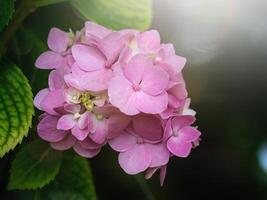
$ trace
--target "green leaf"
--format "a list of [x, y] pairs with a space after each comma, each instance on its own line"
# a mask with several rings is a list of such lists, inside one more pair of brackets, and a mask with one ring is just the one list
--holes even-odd
[[8, 186], [8, 189], [33, 189], [40, 188], [52, 181], [58, 173], [60, 168], [61, 162], [61, 152], [53, 150], [48, 143], [38, 140], [28, 144], [16, 155], [15, 159], [12, 164], [11, 170], [11, 174]]
[[0, 31], [6, 26], [11, 18], [14, 11], [14, 2], [16, 1], [12, 0], [0, 0]]
[[34, 112], [32, 97], [32, 91], [27, 79], [21, 71], [16, 65], [9, 63], [0, 64], [0, 157], [3, 157], [4, 154], [15, 147], [19, 143], [22, 141], [23, 137], [27, 135], [30, 125], [31, 127], [32, 116]]
[[46, 187], [44, 189], [39, 196], [42, 196], [44, 200], [48, 199], [49, 200], [56, 200], [60, 199], [69, 200], [95, 200], [96, 196], [95, 189], [93, 183], [92, 174], [90, 169], [88, 160], [79, 156], [75, 154], [72, 151], [64, 154], [62, 165], [59, 173], [54, 181]]
[[142, 30], [148, 29], [151, 23], [152, 9], [151, 0], [72, 0], [70, 3], [87, 19], [94, 21], [100, 24], [112, 29], [117, 30], [124, 28], [132, 28]]
[[19, 193], [20, 199], [31, 200], [62, 200], [60, 199], [69, 200], [95, 200], [97, 199], [90, 168], [88, 160], [79, 156], [72, 151], [63, 153], [63, 158], [60, 170], [54, 181], [47, 185], [41, 189], [36, 190], [32, 191], [20, 191]]

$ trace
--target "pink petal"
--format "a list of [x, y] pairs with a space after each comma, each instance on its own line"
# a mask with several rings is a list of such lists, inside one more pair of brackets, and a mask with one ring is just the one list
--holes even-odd
[[132, 148], [136, 143], [137, 142], [136, 137], [126, 132], [123, 133], [117, 137], [113, 138], [114, 139], [109, 140], [109, 144], [113, 150], [120, 152], [124, 152]]
[[115, 137], [124, 131], [127, 127], [131, 121], [131, 118], [123, 114], [114, 114], [109, 117], [107, 122], [108, 124], [108, 138], [110, 139]]
[[78, 69], [74, 69], [75, 71], [74, 73], [73, 71], [74, 79], [75, 79], [79, 81], [79, 86], [82, 87], [82, 90], [87, 90], [96, 92], [106, 90], [108, 87], [109, 82], [112, 77], [112, 71], [109, 69], [105, 69], [105, 68], [100, 70], [91, 72], [86, 72]]
[[50, 115], [47, 115], [40, 121], [37, 127], [37, 131], [39, 136], [44, 140], [48, 141], [49, 142], [56, 142], [60, 141], [64, 138], [67, 133], [66, 131], [58, 130], [57, 128], [58, 118]]
[[176, 137], [173, 136], [169, 138], [167, 142], [167, 147], [170, 152], [175, 155], [179, 157], [187, 157], [190, 153], [192, 146], [192, 144], [191, 143], [181, 139], [178, 135], [178, 137]]
[[157, 114], [162, 112], [167, 108], [168, 102], [168, 95], [165, 91], [161, 94], [156, 96], [151, 96], [141, 91], [135, 93], [136, 95], [135, 103], [138, 110], [139, 110], [142, 112], [150, 114]]
[[140, 34], [137, 38], [138, 43], [139, 47], [142, 51], [149, 52], [153, 51], [154, 52], [159, 50], [160, 48], [160, 36], [158, 32], [159, 31], [153, 30], [149, 30], [151, 31], [146, 31]]
[[43, 110], [41, 104], [42, 106], [42, 102], [44, 98], [48, 95], [49, 91], [49, 89], [47, 88], [40, 90], [37, 94], [34, 99], [34, 106], [38, 108], [39, 110]]
[[173, 118], [172, 121], [172, 129], [177, 131], [186, 126], [188, 126], [195, 122], [195, 120], [196, 120], [194, 116], [177, 116]]
[[157, 141], [161, 139], [163, 135], [163, 130], [159, 119], [152, 115], [139, 115], [133, 119], [133, 127], [136, 132], [136, 134], [146, 139], [154, 141]]
[[41, 106], [45, 112], [46, 112], [52, 115], [58, 115], [58, 113], [54, 110], [55, 108], [63, 106], [65, 101], [65, 97], [63, 91], [64, 90], [53, 90], [55, 91], [50, 91], [44, 98], [41, 104]]
[[186, 63], [186, 58], [180, 56], [174, 55], [166, 57], [165, 57], [163, 61], [162, 62], [167, 64], [171, 66], [174, 73], [175, 74], [177, 74], [181, 72], [181, 71], [184, 67]]
[[164, 130], [163, 141], [165, 141], [170, 137], [171, 137], [173, 133], [172, 126], [172, 119], [169, 119], [166, 124]]
[[81, 109], [81, 105], [73, 104], [65, 104], [64, 106], [64, 110], [68, 112], [73, 114], [78, 113], [79, 113]]
[[68, 46], [68, 34], [65, 32], [57, 28], [52, 28], [49, 33], [48, 38], [48, 45], [50, 49], [56, 52], [60, 53], [66, 51], [66, 50]]
[[141, 87], [142, 90], [148, 94], [153, 95], [158, 95], [164, 91], [167, 87], [169, 82], [169, 76], [165, 71], [160, 68], [155, 66], [156, 67], [150, 68], [145, 70], [140, 87]]
[[86, 112], [82, 114], [78, 121], [78, 125], [80, 129], [85, 129], [88, 125], [89, 123], [87, 122], [91, 119], [89, 119], [90, 117], [90, 113], [86, 111]]
[[90, 135], [90, 137], [95, 143], [102, 144], [106, 141], [107, 136], [108, 132], [108, 129], [107, 124], [105, 120], [99, 120], [97, 124], [97, 127], [95, 132], [90, 134], [89, 137]]
[[135, 100], [134, 92], [132, 88], [132, 84], [123, 76], [117, 75], [111, 79], [108, 90], [108, 94], [110, 103], [114, 106], [118, 108], [124, 113], [128, 115], [134, 115], [139, 113], [135, 106]]
[[82, 148], [87, 149], [92, 149], [92, 150], [101, 148], [102, 145], [100, 144], [98, 144], [92, 141], [91, 138], [88, 137], [82, 141], [77, 142], [81, 145]]
[[128, 150], [119, 154], [119, 163], [123, 170], [128, 174], [132, 175], [137, 174], [146, 170], [149, 166], [151, 162], [151, 156], [149, 150], [147, 150], [146, 146], [142, 144], [136, 144], [135, 146]]
[[110, 66], [113, 64], [118, 57], [122, 49], [125, 45], [127, 41], [127, 34], [122, 34], [119, 32], [113, 32], [101, 40], [100, 41], [97, 46], [103, 53], [106, 56], [107, 60], [107, 65]]
[[70, 68], [67, 66], [63, 66], [58, 68], [57, 69], [50, 72], [48, 81], [49, 85], [49, 89], [52, 90], [60, 89], [64, 88], [65, 85], [64, 78], [65, 75], [70, 73]]
[[82, 156], [87, 158], [91, 158], [95, 156], [100, 152], [101, 148], [97, 149], [86, 149], [82, 147], [79, 143], [76, 143], [73, 148], [76, 153]]
[[58, 121], [57, 125], [57, 129], [62, 130], [69, 130], [73, 128], [76, 123], [76, 121], [74, 119], [72, 114], [66, 114], [68, 115], [63, 115]]
[[170, 154], [170, 153], [165, 145], [165, 143], [160, 143], [158, 144], [146, 144], [147, 148], [150, 150], [151, 158], [152, 158], [151, 162], [150, 167], [159, 167], [167, 164], [169, 160]]
[[102, 69], [106, 66], [105, 65], [106, 60], [104, 56], [97, 48], [89, 46], [78, 44], [77, 44], [72, 47], [72, 54], [75, 60], [81, 69], [85, 70], [86, 71], [93, 71]]
[[177, 84], [170, 89], [169, 88], [168, 93], [175, 97], [176, 97], [176, 99], [181, 101], [182, 100], [186, 99], [188, 94], [186, 89], [185, 84], [181, 83], [182, 84]]
[[68, 134], [64, 139], [58, 142], [53, 142], [50, 144], [52, 148], [57, 149], [55, 150], [60, 150], [62, 151], [70, 149], [72, 146], [73, 148], [73, 146], [77, 140], [75, 137], [70, 134]]
[[89, 134], [89, 130], [87, 129], [80, 129], [77, 124], [76, 126], [75, 124], [74, 129], [73, 127], [71, 131], [72, 135], [73, 135], [79, 140], [81, 141], [85, 139], [88, 135]]
[[163, 119], [167, 119], [171, 117], [172, 115], [173, 117], [174, 109], [175, 108], [173, 108], [169, 106], [168, 105], [167, 109], [160, 113], [160, 117]]
[[151, 68], [153, 67], [153, 63], [151, 59], [147, 56], [146, 55], [138, 54], [131, 59], [126, 67], [125, 66], [124, 74], [128, 80], [135, 84], [139, 84], [141, 81], [146, 69]]
[[104, 27], [93, 22], [88, 21], [88, 22], [85, 23], [85, 33], [87, 37], [93, 37], [91, 36], [101, 39], [103, 38], [112, 32], [111, 30], [107, 29]]
[[63, 61], [63, 57], [59, 54], [51, 51], [47, 51], [43, 53], [36, 59], [35, 65], [37, 68], [44, 69], [53, 69], [58, 67], [61, 66], [61, 65]]
[[198, 139], [201, 134], [200, 131], [199, 131], [195, 128], [188, 126], [186, 126], [179, 130], [178, 137], [180, 137], [184, 140], [188, 142], [192, 142]]

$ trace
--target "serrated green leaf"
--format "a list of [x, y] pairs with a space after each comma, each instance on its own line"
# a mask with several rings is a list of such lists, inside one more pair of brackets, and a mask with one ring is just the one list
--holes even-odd
[[15, 159], [12, 164], [11, 170], [11, 174], [8, 186], [8, 189], [32, 189], [41, 188], [45, 185], [52, 181], [58, 173], [60, 168], [61, 162], [61, 152], [53, 150], [48, 143], [38, 140], [28, 144], [16, 155]]
[[151, 23], [152, 13], [152, 9], [151, 0], [72, 0], [70, 3], [87, 19], [94, 21], [100, 24], [112, 29], [117, 30], [124, 28], [132, 28], [142, 30], [148, 29]]
[[27, 135], [32, 120], [32, 116], [34, 112], [32, 97], [33, 97], [31, 89], [27, 79], [21, 71], [16, 65], [9, 63], [0, 64], [0, 158], [7, 152], [15, 147], [19, 143], [22, 141], [23, 137]]
[[16, 1], [12, 0], [0, 0], [0, 31], [6, 26], [11, 18], [14, 11], [14, 2]]

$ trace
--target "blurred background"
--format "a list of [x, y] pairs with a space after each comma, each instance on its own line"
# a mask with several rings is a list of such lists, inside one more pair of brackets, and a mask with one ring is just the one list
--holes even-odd
[[[201, 145], [192, 152], [191, 156], [185, 159], [173, 158], [169, 164], [164, 187], [159, 187], [159, 178], [157, 174], [150, 181], [143, 181], [143, 177], [126, 175], [119, 166], [117, 160], [117, 153], [105, 147], [102, 154], [91, 160], [91, 164], [96, 188], [99, 199], [156, 200], [167, 200], [220, 199], [267, 200], [267, 110], [265, 105], [267, 94], [267, 2], [262, 0], [153, 0], [153, 19], [152, 28], [158, 30], [162, 37], [162, 42], [175, 43], [176, 53], [186, 57], [188, 61], [184, 73], [190, 97], [192, 98], [192, 108], [197, 111], [197, 125], [202, 133]], [[59, 4], [41, 8], [25, 21], [24, 27], [18, 30], [22, 33], [14, 39], [14, 48], [20, 51], [20, 58], [16, 58], [18, 62], [27, 63], [33, 63], [26, 70], [32, 81], [35, 86], [34, 94], [46, 83], [46, 76], [43, 83], [34, 82], [40, 71], [32, 67], [37, 56], [47, 48], [45, 42], [50, 28], [56, 26], [67, 31], [70, 27], [74, 30], [80, 29], [83, 25], [85, 19], [77, 17], [77, 13], [67, 5]], [[32, 39], [28, 39], [28, 27], [33, 30]], [[28, 45], [20, 44], [22, 40], [29, 40]], [[35, 53], [28, 54], [31, 50]]]

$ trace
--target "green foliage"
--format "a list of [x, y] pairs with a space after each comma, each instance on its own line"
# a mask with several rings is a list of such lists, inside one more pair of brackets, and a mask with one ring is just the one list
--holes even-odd
[[60, 199], [69, 200], [95, 200], [97, 199], [93, 183], [92, 176], [90, 168], [89, 163], [86, 159], [79, 156], [70, 151], [63, 154], [63, 158], [60, 170], [54, 181], [49, 184], [41, 189], [33, 191], [24, 191], [20, 192], [20, 199], [30, 200], [34, 199], [43, 200], [62, 200]]
[[49, 144], [38, 140], [27, 145], [23, 148], [21, 150], [16, 156], [12, 164], [10, 180], [8, 185], [8, 189], [33, 189], [40, 188], [52, 181], [58, 173], [60, 168], [61, 162], [61, 153], [52, 149]]
[[29, 128], [31, 124], [32, 116], [34, 112], [32, 98], [32, 91], [27, 79], [21, 71], [16, 65], [9, 63], [2, 63], [0, 66], [0, 158], [7, 152], [15, 147], [19, 143], [22, 141], [23, 137], [27, 135]]
[[151, 21], [151, 8], [152, 10], [151, 0], [91, 0], [72, 0], [70, 3], [87, 19], [94, 21], [109, 28], [116, 30], [124, 28], [133, 28], [137, 29], [142, 30], [149, 28]]
[[14, 11], [14, 0], [0, 0], [0, 31], [7, 25], [11, 18]]

